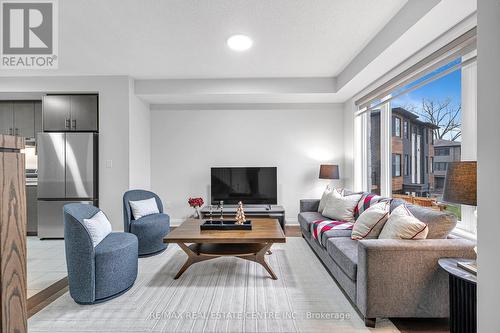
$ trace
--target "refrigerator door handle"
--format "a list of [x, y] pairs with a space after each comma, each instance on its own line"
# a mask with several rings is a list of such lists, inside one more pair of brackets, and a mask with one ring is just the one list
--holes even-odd
[[72, 119], [72, 127], [75, 131], [76, 129], [76, 119]]
[[65, 128], [68, 128], [69, 130], [70, 126], [70, 120], [71, 119], [67, 118], [65, 120]]

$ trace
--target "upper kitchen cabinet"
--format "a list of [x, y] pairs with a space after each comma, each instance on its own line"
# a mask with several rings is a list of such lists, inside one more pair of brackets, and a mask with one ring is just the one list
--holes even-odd
[[0, 134], [10, 135], [14, 135], [14, 120], [13, 107], [13, 103], [9, 101], [0, 101]]
[[70, 121], [71, 97], [68, 95], [48, 95], [43, 97], [43, 127], [44, 131], [63, 131], [70, 130]]
[[43, 127], [44, 131], [98, 131], [98, 99], [97, 95], [46, 95], [43, 100]]
[[97, 95], [75, 95], [71, 97], [71, 126], [72, 130], [81, 131], [97, 131], [98, 125], [97, 116], [98, 102]]
[[36, 134], [43, 131], [42, 124], [42, 103], [41, 101], [37, 101], [34, 103], [35, 117], [35, 136], [36, 138]]
[[35, 138], [35, 127], [34, 102], [27, 102], [21, 101], [13, 103], [14, 117], [14, 135], [20, 136], [26, 138]]
[[41, 125], [41, 110], [39, 101], [0, 101], [0, 134], [14, 135], [23, 137], [27, 139], [34, 139], [37, 131], [37, 120]]

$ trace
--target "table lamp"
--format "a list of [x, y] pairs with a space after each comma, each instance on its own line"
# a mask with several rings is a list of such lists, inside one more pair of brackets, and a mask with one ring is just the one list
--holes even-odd
[[[453, 203], [472, 206], [477, 206], [477, 161], [462, 161], [460, 162], [450, 162], [448, 163], [444, 187], [443, 197], [443, 201]], [[474, 274], [477, 274], [477, 266], [475, 261], [470, 264], [458, 262], [458, 266]]]
[[338, 165], [326, 164], [321, 164], [320, 167], [319, 178], [322, 179], [328, 179], [332, 180], [335, 179], [339, 179], [339, 170]]

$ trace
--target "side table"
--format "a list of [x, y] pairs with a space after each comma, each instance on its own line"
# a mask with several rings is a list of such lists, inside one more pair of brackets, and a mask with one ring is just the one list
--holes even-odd
[[473, 333], [477, 332], [477, 280], [476, 276], [465, 270], [457, 266], [457, 262], [463, 262], [470, 263], [474, 260], [455, 258], [443, 258], [438, 261], [439, 266], [449, 274], [449, 290], [450, 324], [450, 333]]

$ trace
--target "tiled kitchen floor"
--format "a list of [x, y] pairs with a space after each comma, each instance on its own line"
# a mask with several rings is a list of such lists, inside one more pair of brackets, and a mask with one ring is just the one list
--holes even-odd
[[41, 240], [37, 237], [29, 236], [27, 238], [27, 271], [28, 275], [27, 282], [28, 287], [27, 296], [29, 298], [44, 289], [61, 279], [67, 276], [67, 272], [65, 258], [64, 240]]

